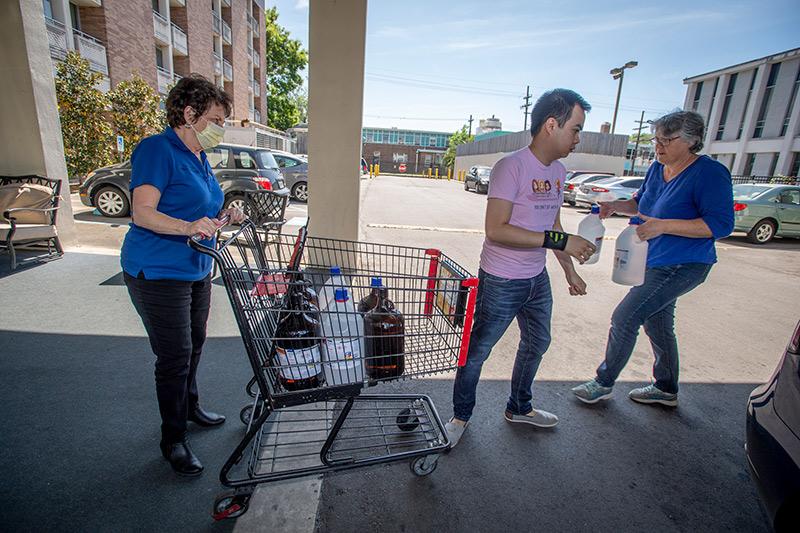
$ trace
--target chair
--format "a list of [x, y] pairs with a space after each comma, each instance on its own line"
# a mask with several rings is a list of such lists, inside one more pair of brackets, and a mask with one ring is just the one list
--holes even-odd
[[[25, 176], [0, 176], [0, 188], [6, 188], [10, 186], [20, 187], [29, 184], [40, 185], [46, 187], [52, 191], [47, 207], [31, 207], [22, 205], [5, 209], [1, 215], [5, 218], [0, 220], [0, 247], [9, 250], [11, 259], [11, 270], [15, 270], [17, 266], [16, 253], [15, 247], [39, 243], [47, 243], [48, 258], [60, 258], [64, 252], [57, 233], [56, 223], [59, 206], [62, 181], [35, 175]], [[40, 222], [30, 222], [38, 218]], [[36, 217], [37, 212], [40, 216]]]

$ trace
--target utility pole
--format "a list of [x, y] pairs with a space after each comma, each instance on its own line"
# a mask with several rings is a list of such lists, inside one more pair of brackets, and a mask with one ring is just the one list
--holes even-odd
[[524, 130], [528, 130], [528, 110], [531, 105], [530, 102], [531, 97], [529, 84], [526, 89], [526, 96], [522, 99], [525, 101], [525, 105], [521, 106], [520, 109], [524, 109]]
[[644, 111], [642, 111], [641, 116], [639, 121], [633, 121], [638, 124], [638, 128], [636, 128], [637, 134], [634, 151], [633, 150], [631, 161], [631, 168], [630, 175], [635, 175], [635, 164], [642, 130], [646, 128], [644, 118]]
[[473, 118], [472, 113], [469, 118], [469, 136], [473, 135], [472, 134], [472, 124], [474, 119]]

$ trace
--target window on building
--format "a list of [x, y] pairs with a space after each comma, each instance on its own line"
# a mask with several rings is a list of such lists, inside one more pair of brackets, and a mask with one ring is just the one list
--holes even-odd
[[396, 131], [392, 131], [388, 133], [389, 139], [388, 143], [392, 144], [397, 144], [398, 140], [398, 132]]
[[719, 157], [719, 154], [711, 154], [711, 156], [710, 156], [713, 160], [718, 161]]
[[383, 141], [383, 136], [381, 131], [373, 131], [372, 138], [373, 138], [373, 142], [378, 143], [382, 143]]
[[692, 106], [692, 110], [695, 111], [698, 109], [703, 87], [703, 81], [701, 81], [696, 84], [694, 98]]
[[[159, 0], [152, 0], [152, 10], [160, 13]], [[212, 3], [212, 10], [213, 8], [213, 1]]]
[[733, 172], [735, 161], [736, 163], [736, 153], [732, 153], [734, 154], [731, 154], [731, 158], [730, 162], [729, 171]]
[[752, 138], [760, 138], [762, 135], [766, 120], [766, 116], [768, 111], [771, 98], [779, 72], [781, 63], [774, 63], [771, 66], [765, 91], [762, 101], [758, 117]]
[[751, 176], [757, 155], [756, 153], [747, 154], [747, 161], [744, 168], [743, 173], [744, 176]]
[[70, 3], [69, 5], [70, 15], [72, 23], [73, 29], [80, 31], [81, 30], [81, 26], [79, 12], [79, 8], [74, 4]]
[[730, 76], [725, 96], [719, 124], [715, 139], [720, 140], [722, 139], [729, 109], [738, 76], [738, 73], [735, 73]]
[[778, 161], [779, 157], [779, 153], [773, 153], [771, 162], [768, 174], [770, 176], [774, 176]]
[[720, 79], [718, 76], [715, 81], [714, 88], [712, 94], [711, 102], [709, 107], [708, 114], [706, 118], [706, 124], [710, 124], [711, 114], [713, 110], [716, 98], [718, 88]]
[[155, 47], [155, 51], [156, 63], [158, 67], [165, 68], [164, 61], [164, 55], [162, 49], [159, 47]]
[[791, 176], [798, 177], [800, 174], [800, 152], [794, 152], [793, 157], [792, 163], [789, 174]]
[[751, 96], [754, 88], [754, 84], [758, 73], [758, 67], [753, 72], [750, 83], [748, 93], [747, 93], [742, 114], [736, 139], [739, 140], [741, 137], [743, 132], [743, 128]]
[[42, 0], [43, 6], [44, 16], [51, 19], [53, 18], [52, 5], [51, 0]]
[[429, 146], [433, 146], [433, 147], [437, 146], [437, 137], [439, 136], [431, 135], [429, 138]]
[[410, 145], [414, 144], [414, 134], [412, 133], [406, 133], [405, 136], [405, 144], [409, 144]]
[[795, 81], [792, 90], [788, 105], [787, 110], [784, 121], [781, 131], [780, 136], [785, 136], [787, 132], [789, 125], [793, 109], [794, 102], [796, 98], [800, 84], [800, 67], [799, 65]]

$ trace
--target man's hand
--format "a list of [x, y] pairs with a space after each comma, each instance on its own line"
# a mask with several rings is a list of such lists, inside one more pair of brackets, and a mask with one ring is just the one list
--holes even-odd
[[564, 252], [578, 260], [581, 265], [596, 251], [595, 245], [578, 235], [570, 234], [567, 241], [566, 247], [564, 248]]
[[665, 233], [666, 233], [666, 225], [664, 220], [639, 214], [638, 216], [645, 222], [637, 226], [636, 233], [640, 240], [645, 241], [655, 238]]
[[575, 271], [566, 274], [566, 278], [569, 286], [569, 291], [570, 295], [575, 296], [582, 295], [586, 295], [586, 283]]

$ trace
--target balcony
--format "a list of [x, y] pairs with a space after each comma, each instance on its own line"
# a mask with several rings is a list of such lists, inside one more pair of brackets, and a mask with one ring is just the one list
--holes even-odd
[[108, 67], [106, 49], [102, 42], [87, 34], [73, 29], [75, 48], [80, 54], [84, 58], [90, 63], [90, 68], [107, 76], [108, 74]]
[[173, 75], [167, 70], [161, 67], [157, 66], [158, 88], [159, 93], [164, 94], [168, 94], [169, 88], [173, 82]]
[[231, 27], [223, 20], [221, 20], [222, 32], [223, 43], [230, 45], [232, 44], [232, 38]]
[[173, 73], [173, 79], [174, 83], [176, 83], [184, 77], [182, 76], [181, 76], [175, 73], [174, 75]]
[[223, 58], [215, 53], [212, 54], [213, 58], [213, 64], [214, 74], [219, 76], [223, 76]]
[[259, 28], [257, 20], [254, 17], [250, 16], [249, 19], [251, 28], [253, 32], [254, 38], [258, 38], [259, 36]]
[[253, 93], [255, 98], [260, 98], [261, 94], [261, 89], [260, 84], [258, 80], [253, 80], [252, 83], [252, 87]]
[[228, 61], [223, 59], [223, 76], [225, 81], [233, 81], [233, 73], [232, 64]]
[[68, 51], [66, 31], [64, 24], [56, 20], [45, 17], [46, 27], [48, 35], [50, 54], [53, 59], [64, 60]]
[[258, 69], [260, 68], [260, 55], [257, 51], [253, 50], [252, 55], [252, 61], [254, 65], [255, 68]]
[[261, 115], [259, 111], [255, 109], [254, 114], [254, 120], [256, 123], [260, 123], [261, 121]]
[[221, 28], [222, 20], [220, 16], [216, 12], [212, 12], [212, 28], [215, 35], [221, 35]]
[[186, 0], [170, 0], [170, 6], [175, 7], [185, 7], [186, 5]]
[[231, 0], [222, 0], [222, 6], [227, 7], [231, 7]]
[[179, 27], [173, 23], [171, 24], [172, 34], [172, 41], [174, 54], [184, 56], [188, 55], [188, 45], [187, 36], [185, 32]]
[[104, 93], [108, 93], [110, 91], [111, 87], [109, 78], [105, 76], [103, 76], [103, 78], [96, 83], [95, 88], [99, 90]]
[[102, 0], [72, 0], [72, 3], [79, 6], [90, 7], [102, 7]]
[[171, 43], [170, 23], [159, 13], [153, 10], [154, 35], [157, 41], [164, 45], [170, 45]]

